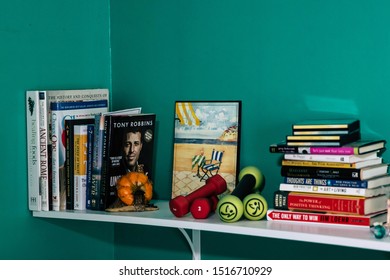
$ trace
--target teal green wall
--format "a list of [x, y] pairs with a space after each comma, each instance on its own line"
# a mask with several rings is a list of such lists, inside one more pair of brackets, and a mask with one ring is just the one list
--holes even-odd
[[[268, 152], [269, 145], [282, 139], [289, 133], [293, 122], [315, 118], [357, 117], [361, 120], [363, 133], [390, 139], [388, 115], [390, 79], [390, 3], [386, 1], [326, 1], [304, 0], [291, 1], [235, 0], [155, 0], [147, 1], [125, 0], [111, 0], [112, 87], [114, 95], [113, 106], [117, 109], [133, 106], [142, 106], [145, 112], [157, 112], [158, 119], [155, 187], [160, 198], [168, 199], [170, 195], [172, 166], [173, 110], [175, 100], [205, 100], [242, 99], [242, 131], [241, 166], [256, 165], [262, 170], [266, 178], [264, 194], [271, 205], [273, 191], [277, 189], [281, 179], [278, 163], [279, 156]], [[267, 259], [341, 259], [390, 258], [389, 253], [279, 240], [202, 232], [202, 258], [243, 259], [250, 258]], [[187, 245], [177, 230], [125, 225], [116, 225], [116, 257], [120, 259], [191, 258]], [[129, 237], [129, 232], [134, 232], [145, 237]]]
[[[159, 120], [157, 131], [156, 156], [156, 186], [158, 198], [168, 199], [170, 194], [172, 162], [173, 112], [174, 101], [180, 99], [204, 100], [241, 99], [243, 103], [241, 166], [255, 165], [261, 168], [267, 180], [264, 194], [269, 201], [280, 180], [278, 163], [279, 157], [268, 152], [268, 145], [283, 138], [288, 133], [292, 122], [309, 118], [356, 116], [361, 119], [363, 131], [390, 140], [387, 117], [390, 62], [389, 2], [385, 1], [299, 1], [163, 0], [138, 1], [132, 0], [78, 0], [50, 1], [15, 0], [2, 2], [0, 13], [0, 77], [3, 101], [0, 106], [4, 118], [0, 145], [4, 147], [0, 163], [2, 200], [0, 242], [0, 259], [191, 259], [188, 246], [178, 230], [143, 226], [119, 225], [97, 222], [68, 221], [33, 218], [27, 208], [26, 138], [24, 92], [28, 89], [52, 89], [109, 87], [113, 94], [113, 109], [142, 105], [145, 111], [156, 112]], [[202, 258], [210, 259], [389, 259], [388, 253], [365, 250], [272, 239], [202, 232]]]
[[110, 87], [109, 11], [109, 0], [94, 0], [84, 1], [70, 0], [62, 1], [42, 0], [38, 1], [28, 0], [18, 0], [6, 1], [2, 0], [0, 8], [0, 80], [2, 101], [0, 105], [2, 117], [0, 144], [2, 148], [0, 164], [2, 202], [0, 213], [1, 226], [0, 235], [0, 259], [110, 259], [114, 257], [113, 238], [113, 224], [93, 223], [32, 218], [27, 206], [26, 139], [25, 91], [29, 89], [50, 89]]

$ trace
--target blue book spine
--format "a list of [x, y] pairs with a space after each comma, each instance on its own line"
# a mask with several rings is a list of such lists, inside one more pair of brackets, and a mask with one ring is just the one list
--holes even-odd
[[346, 180], [330, 179], [310, 178], [288, 177], [283, 177], [283, 182], [287, 184], [296, 184], [307, 185], [328, 186], [339, 187], [360, 188], [367, 188], [368, 184], [367, 181], [363, 180]]
[[108, 101], [106, 100], [93, 100], [95, 101], [91, 101], [63, 102], [53, 102], [49, 105], [51, 105], [51, 110], [59, 111], [66, 110], [73, 110], [95, 108], [101, 108], [108, 107]]

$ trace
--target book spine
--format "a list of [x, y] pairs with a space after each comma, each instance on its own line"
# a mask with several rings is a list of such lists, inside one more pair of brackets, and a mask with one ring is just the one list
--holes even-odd
[[299, 222], [303, 222], [321, 224], [346, 225], [368, 227], [371, 223], [371, 218], [367, 216], [356, 216], [345, 214], [331, 214], [317, 213], [301, 212], [285, 211], [273, 209], [267, 210], [267, 220], [272, 221], [280, 221]]
[[361, 180], [361, 174], [359, 169], [351, 168], [336, 168], [314, 167], [307, 167], [285, 166], [281, 166], [281, 175], [285, 177], [298, 177], [311, 178], [334, 179], [359, 180]]
[[335, 187], [329, 186], [306, 185], [294, 184], [287, 184], [281, 183], [279, 187], [279, 190], [285, 191], [302, 192], [312, 193], [325, 194], [348, 195], [349, 196], [353, 195], [354, 196], [360, 196], [364, 197], [368, 195], [367, 194], [368, 189], [358, 188]]
[[39, 128], [40, 150], [40, 179], [41, 201], [41, 211], [49, 211], [49, 201], [50, 203], [49, 194], [49, 173], [51, 169], [49, 168], [49, 164], [48, 141], [47, 143], [48, 136], [47, 125], [47, 121], [48, 115], [47, 117], [46, 98], [46, 92], [40, 90], [39, 95], [39, 122], [40, 130]]
[[58, 156], [61, 137], [59, 134], [59, 125], [57, 118], [57, 111], [51, 111], [51, 140], [52, 158], [51, 156], [52, 162], [52, 203], [53, 211], [60, 211], [60, 192], [59, 181], [60, 179], [59, 160]]
[[301, 211], [322, 212], [327, 212], [347, 214], [365, 215], [365, 207], [364, 198], [360, 197], [347, 197], [341, 196], [337, 197], [326, 195], [328, 196], [323, 196], [313, 195], [306, 193], [298, 193], [282, 191], [279, 190], [274, 192], [274, 208], [281, 210], [297, 210]]
[[95, 210], [100, 210], [100, 196], [101, 192], [100, 189], [101, 183], [102, 161], [102, 140], [104, 129], [104, 116], [98, 114], [95, 118], [95, 132], [94, 136], [93, 157], [93, 165], [91, 179], [91, 189], [90, 193], [91, 197], [91, 204], [90, 209]]
[[111, 117], [107, 115], [104, 119], [104, 126], [102, 138], [102, 167], [101, 182], [100, 197], [101, 195], [100, 204], [100, 209], [103, 210], [107, 208], [108, 208], [107, 201], [109, 200], [110, 196], [110, 191], [109, 182], [107, 182], [109, 179], [108, 169], [109, 159], [109, 151], [111, 127]]
[[335, 162], [317, 161], [294, 160], [282, 160], [282, 165], [285, 166], [299, 166], [316, 167], [320, 167], [329, 168], [327, 167], [334, 168], [356, 168], [356, 163]]
[[65, 145], [66, 147], [65, 152], [66, 156], [65, 165], [65, 169], [66, 179], [65, 183], [66, 189], [66, 209], [69, 210], [73, 210], [74, 208], [73, 198], [74, 196], [73, 188], [74, 168], [74, 144], [73, 146], [74, 140], [74, 133], [72, 128], [72, 131], [69, 124], [66, 120], [65, 123], [65, 132], [66, 138]]
[[348, 180], [326, 179], [313, 178], [291, 177], [284, 177], [283, 179], [283, 183], [290, 184], [314, 185], [325, 186], [341, 187], [356, 188], [368, 188], [368, 181], [364, 180]]
[[357, 150], [354, 149], [356, 148], [344, 146], [346, 147], [309, 147], [308, 149], [310, 154], [321, 154], [340, 155], [351, 155], [358, 154]]
[[87, 155], [87, 125], [76, 125], [74, 135], [74, 168], [74, 210], [86, 210], [86, 177]]
[[41, 206], [40, 181], [40, 139], [39, 135], [40, 131], [39, 116], [39, 95], [38, 91], [26, 91], [26, 112], [27, 134], [27, 154], [28, 176], [28, 204], [29, 210], [34, 211], [41, 211]]
[[86, 209], [91, 209], [91, 193], [92, 179], [93, 159], [93, 155], [94, 135], [94, 127], [96, 127], [92, 124], [89, 124], [87, 130], [87, 138], [88, 136], [87, 143], [87, 168], [86, 173], [87, 171], [86, 182]]

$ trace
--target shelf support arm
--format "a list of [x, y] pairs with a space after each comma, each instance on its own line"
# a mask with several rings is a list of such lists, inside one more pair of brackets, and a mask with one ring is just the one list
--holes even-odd
[[201, 258], [201, 245], [200, 230], [197, 230], [193, 229], [192, 232], [192, 239], [189, 235], [185, 229], [181, 228], [178, 228], [186, 239], [191, 249], [192, 253], [193, 260], [200, 260]]

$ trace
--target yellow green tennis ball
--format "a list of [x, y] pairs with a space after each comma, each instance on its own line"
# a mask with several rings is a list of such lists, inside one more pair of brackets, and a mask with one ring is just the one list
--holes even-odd
[[242, 201], [236, 196], [232, 195], [229, 194], [222, 197], [219, 201], [217, 205], [217, 212], [221, 220], [225, 222], [235, 222], [239, 220], [242, 216], [244, 212], [244, 209]]
[[253, 166], [246, 166], [248, 167], [244, 167], [240, 172], [238, 178], [240, 182], [244, 176], [249, 174], [255, 177], [256, 182], [254, 188], [252, 189], [259, 191], [259, 192], [262, 191], [263, 187], [264, 177], [262, 173], [257, 167]]
[[253, 193], [246, 196], [243, 201], [244, 215], [247, 219], [255, 221], [260, 220], [265, 216], [268, 209], [268, 205], [266, 199], [261, 195], [257, 193]]

